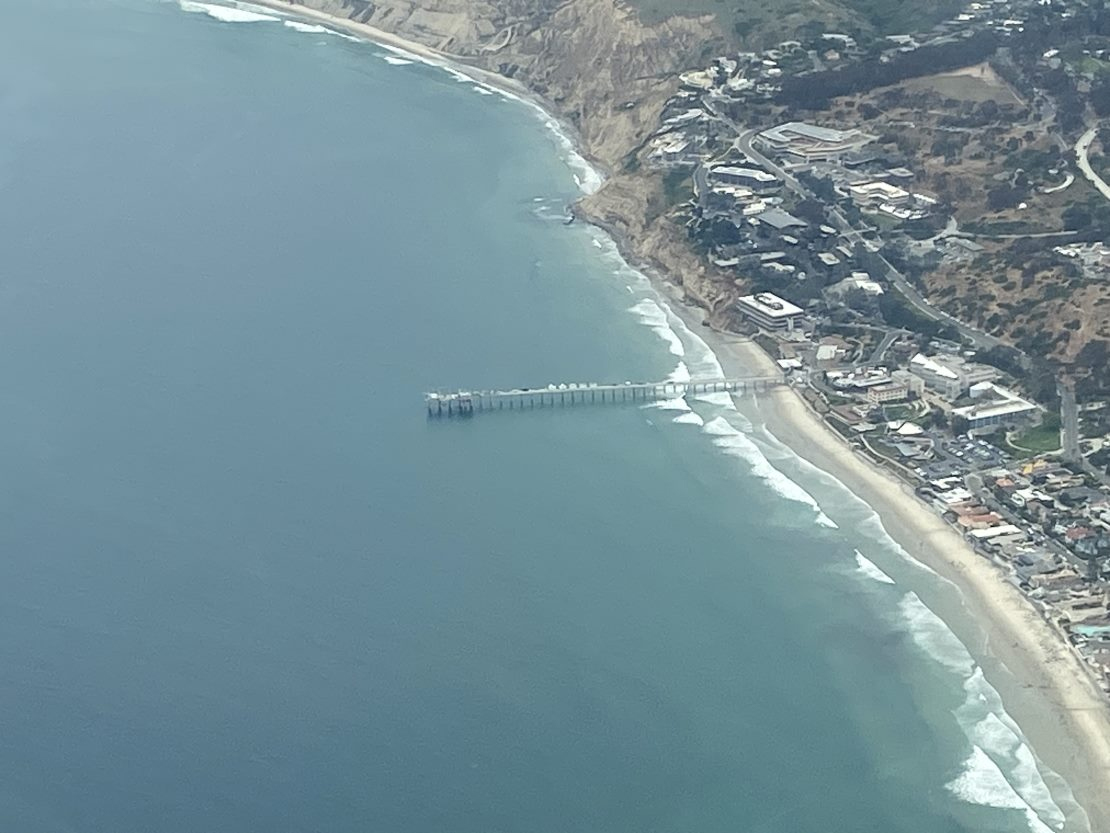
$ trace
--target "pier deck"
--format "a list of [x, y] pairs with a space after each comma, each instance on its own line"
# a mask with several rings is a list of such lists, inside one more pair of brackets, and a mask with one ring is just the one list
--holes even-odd
[[573, 383], [553, 385], [541, 388], [526, 388], [507, 390], [495, 390], [432, 392], [424, 394], [428, 415], [432, 417], [466, 416], [482, 411], [540, 408], [538, 407], [567, 407], [577, 405], [646, 402], [717, 392], [744, 393], [751, 391], [764, 391], [785, 383], [781, 376], [765, 376], [712, 380], [644, 382], [628, 382], [615, 384], [593, 383]]

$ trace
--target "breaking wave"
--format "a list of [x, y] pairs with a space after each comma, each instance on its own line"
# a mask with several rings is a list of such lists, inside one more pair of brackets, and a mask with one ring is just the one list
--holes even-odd
[[662, 400], [648, 404], [642, 407], [652, 409], [691, 412], [691, 407], [682, 396], [670, 399]]
[[667, 343], [671, 354], [680, 357], [685, 356], [685, 348], [681, 339], [670, 325], [665, 312], [656, 301], [650, 298], [644, 298], [628, 310], [637, 315], [640, 322], [651, 329], [658, 336]]
[[966, 803], [995, 808], [1022, 811], [1032, 833], [1048, 833], [1064, 823], [1065, 816], [1054, 798], [1020, 729], [1005, 710], [1000, 695], [989, 682], [960, 639], [915, 593], [909, 592], [902, 598], [899, 607], [912, 639], [931, 658], [948, 671], [963, 678], [964, 701], [954, 712], [958, 724], [971, 745], [971, 750], [958, 776], [945, 786], [950, 792]]
[[818, 516], [818, 522], [828, 526], [834, 523], [824, 515], [816, 500], [801, 486], [771, 465], [755, 443], [743, 432], [736, 428], [723, 417], [719, 416], [706, 423], [702, 431], [713, 437], [713, 444], [729, 455], [744, 460], [750, 467], [752, 474], [761, 479], [779, 495], [789, 500], [804, 504], [812, 508]]
[[194, 0], [179, 0], [179, 6], [182, 11], [190, 13], [202, 13], [222, 22], [233, 23], [274, 22], [282, 18], [268, 13], [238, 6], [228, 6], [210, 3], [198, 2]]
[[287, 27], [296, 31], [307, 34], [334, 34], [333, 31], [323, 26], [316, 24], [307, 23], [295, 20], [284, 20], [283, 24]]
[[704, 426], [704, 419], [697, 413], [691, 410], [676, 417], [672, 421], [673, 423], [686, 424], [691, 424], [699, 427]]
[[893, 579], [873, 562], [865, 556], [858, 549], [854, 551], [859, 571], [865, 576], [877, 582], [892, 585], [896, 583]]

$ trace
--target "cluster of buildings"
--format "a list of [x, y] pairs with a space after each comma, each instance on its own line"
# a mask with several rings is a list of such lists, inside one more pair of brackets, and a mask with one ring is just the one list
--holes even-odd
[[1074, 243], [1055, 247], [1053, 251], [1078, 267], [1085, 279], [1092, 280], [1110, 280], [1110, 248], [1103, 241], [1087, 243]]
[[[912, 161], [877, 146], [876, 137], [864, 131], [791, 120], [751, 133], [729, 114], [767, 110], [785, 79], [877, 56], [881, 61], [990, 30], [1004, 36], [1024, 31], [1031, 8], [1053, 0], [980, 0], [927, 32], [891, 36], [864, 49], [849, 35], [825, 33], [763, 51], [716, 58], [707, 68], [685, 73], [649, 144], [648, 164], [690, 171], [695, 197], [688, 232], [703, 243], [713, 264], [748, 289], [733, 307], [741, 328], [753, 332], [793, 379], [824, 399], [830, 426], [910, 482], [979, 552], [1000, 564], [1096, 671], [1110, 692], [1110, 601], [1102, 563], [1110, 557], [1110, 490], [1076, 469], [1044, 460], [1017, 464], [995, 432], [1039, 423], [1044, 410], [1005, 383], [998, 368], [979, 363], [962, 346], [894, 328], [884, 320], [889, 265], [880, 260], [881, 230], [925, 219], [937, 209], [937, 199], [915, 187]], [[1087, 277], [1110, 277], [1110, 248], [1097, 243], [1057, 247], [1057, 254], [1078, 264]], [[922, 259], [964, 261], [983, 249], [979, 244], [950, 234], [919, 241]]]
[[876, 137], [856, 129], [840, 130], [802, 122], [790, 122], [761, 131], [755, 136], [754, 145], [791, 172], [804, 172], [817, 180], [828, 180], [834, 200], [846, 207], [850, 205], [864, 213], [883, 215], [897, 221], [921, 219], [929, 215], [938, 200], [932, 196], [911, 189], [915, 174], [899, 160], [892, 160], [869, 147]]
[[1060, 631], [1094, 672], [1104, 690], [1110, 692], [1110, 583], [1103, 579], [1105, 561], [1110, 555], [1110, 489], [1091, 486], [1085, 477], [1060, 464], [1043, 459], [1017, 465], [1005, 465], [965, 478], [951, 477], [934, 480], [917, 490], [982, 554], [1006, 569], [1010, 580], [1037, 605], [1046, 619]]
[[878, 138], [855, 129], [841, 130], [800, 122], [789, 122], [758, 132], [755, 141], [760, 148], [770, 154], [804, 163], [824, 162], [837, 160], [852, 152], [859, 150]]
[[[681, 89], [668, 105], [668, 110], [684, 111], [706, 104], [711, 112], [713, 105], [766, 103], [772, 101], [786, 78], [835, 69], [872, 57], [885, 62], [914, 51], [960, 40], [984, 30], [991, 30], [1003, 37], [1024, 31], [1030, 8], [1046, 5], [1050, 0], [978, 0], [926, 32], [890, 35], [864, 49], [852, 35], [834, 32], [818, 33], [804, 40], [788, 40], [760, 52], [741, 52], [733, 56], [717, 56], [707, 67], [683, 73], [680, 77]], [[698, 133], [687, 126], [664, 124], [651, 143], [650, 159], [664, 165], [697, 164]], [[834, 150], [842, 140], [852, 143], [859, 137], [833, 135], [841, 131], [831, 131], [823, 136], [818, 132], [811, 157], [803, 159], [808, 162], [819, 161], [826, 146]], [[789, 138], [772, 136], [767, 141], [790, 143]], [[1064, 8], [1060, 15], [1066, 16], [1071, 13]], [[799, 138], [804, 142], [810, 138], [802, 134]]]
[[[795, 120], [755, 133], [746, 152], [737, 141], [712, 162], [700, 157], [693, 161], [694, 215], [689, 224], [691, 236], [702, 240], [715, 267], [747, 277], [764, 278], [769, 289], [779, 282], [808, 281], [819, 290], [828, 290], [827, 300], [840, 305], [859, 295], [877, 297], [885, 290], [869, 275], [869, 255], [880, 248], [878, 217], [885, 217], [886, 226], [928, 217], [938, 200], [912, 189], [913, 172], [900, 160], [892, 160], [868, 147], [876, 138], [859, 130], [839, 130]], [[812, 182], [827, 180], [820, 209], [798, 212], [798, 199], [784, 190], [783, 171], [788, 176], [809, 176]], [[850, 239], [830, 224], [829, 211], [837, 214], [841, 227], [850, 222], [872, 223], [869, 239]], [[673, 116], [669, 122], [691, 128], [700, 122], [696, 109]], [[708, 141], [688, 135], [680, 141], [688, 149], [710, 147]], [[734, 232], [722, 233], [721, 220], [733, 226]]]

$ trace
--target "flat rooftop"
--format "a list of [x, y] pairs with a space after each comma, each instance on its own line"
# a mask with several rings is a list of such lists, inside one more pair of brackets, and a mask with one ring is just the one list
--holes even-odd
[[739, 302], [771, 318], [784, 318], [802, 314], [803, 310], [795, 305], [771, 293], [760, 293], [740, 298]]
[[853, 138], [859, 131], [843, 131], [831, 128], [827, 128], [804, 122], [789, 122], [766, 130], [761, 133], [764, 138], [774, 141], [790, 142], [800, 138], [820, 142], [838, 143]]
[[775, 176], [765, 171], [755, 168], [731, 166], [719, 166], [711, 169], [710, 174], [714, 176], [720, 175], [741, 177], [762, 182], [769, 182], [778, 180]]
[[804, 122], [789, 122], [763, 131], [758, 135], [764, 140], [785, 145], [794, 144], [832, 146], [836, 147], [866, 144], [876, 138], [857, 129], [843, 130], [823, 127]]

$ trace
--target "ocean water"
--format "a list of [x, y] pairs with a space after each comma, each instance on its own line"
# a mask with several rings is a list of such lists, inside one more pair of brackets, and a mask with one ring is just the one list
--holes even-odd
[[1040, 764], [982, 668], [982, 634], [962, 616], [958, 594], [890, 541], [872, 511], [776, 441], [757, 403], [712, 396], [655, 405], [484, 415], [468, 421], [426, 421], [424, 389], [715, 375], [716, 360], [596, 231], [562, 224], [565, 207], [596, 179], [541, 114], [445, 69], [258, 8], [155, 0], [38, 0], [4, 3], [0, 40], [0, 415], [0, 829], [16, 831], [793, 831], [1083, 831], [1083, 817], [1060, 778]]

